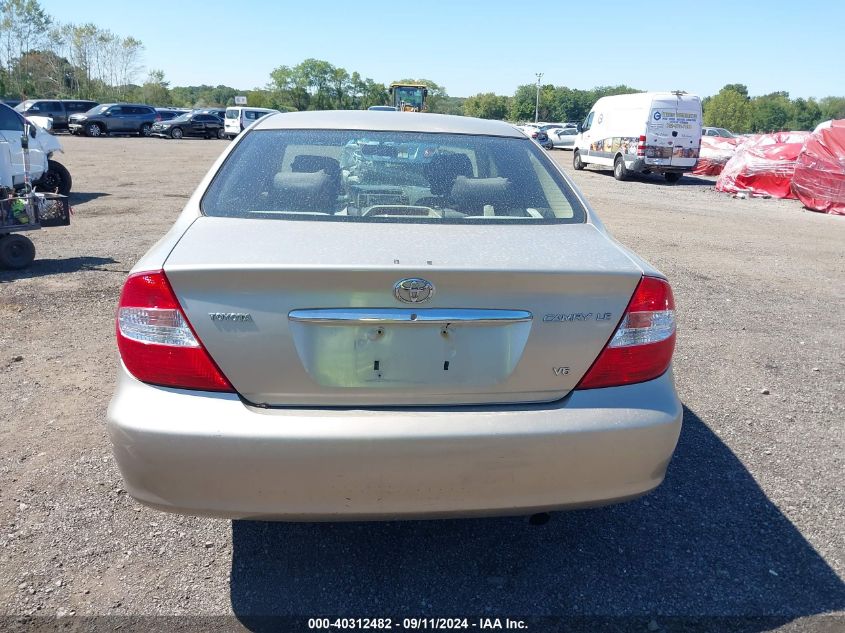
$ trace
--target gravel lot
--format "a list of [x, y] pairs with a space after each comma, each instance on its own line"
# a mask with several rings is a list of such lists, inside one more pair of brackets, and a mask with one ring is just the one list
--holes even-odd
[[[162, 614], [230, 617], [203, 621], [198, 629], [272, 628], [260, 615], [439, 616], [606, 616], [622, 630], [685, 630], [708, 617], [706, 630], [843, 630], [845, 620], [824, 615], [845, 610], [845, 496], [842, 486], [845, 347], [845, 219], [806, 212], [794, 201], [738, 200], [715, 192], [709, 179], [686, 178], [673, 187], [654, 177], [619, 183], [607, 172], [571, 172], [571, 152], [554, 151], [616, 237], [663, 270], [672, 281], [680, 314], [675, 373], [685, 410], [685, 427], [665, 484], [646, 498], [613, 507], [554, 514], [545, 526], [529, 526], [524, 518], [355, 524], [269, 524], [180, 517], [143, 508], [127, 496], [111, 455], [103, 421], [118, 361], [113, 341], [113, 312], [121, 283], [136, 259], [167, 230], [195, 185], [227, 142], [125, 138], [64, 138], [64, 163], [74, 176], [73, 225], [34, 233], [38, 259], [28, 271], [0, 271], [0, 611], [17, 618], [0, 627], [46, 625], [57, 615], [149, 616]], [[165, 621], [146, 622], [141, 628], [162, 630]], [[720, 620], [726, 616], [749, 616], [750, 620]], [[558, 630], [549, 623], [532, 630]]]

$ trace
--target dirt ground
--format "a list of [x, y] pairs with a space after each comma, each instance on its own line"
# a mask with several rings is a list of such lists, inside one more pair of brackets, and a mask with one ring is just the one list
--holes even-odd
[[745, 629], [731, 623], [726, 630], [833, 630], [845, 622], [824, 614], [845, 610], [845, 495], [843, 485], [845, 371], [845, 219], [807, 212], [795, 201], [737, 200], [713, 191], [713, 180], [686, 177], [674, 187], [653, 176], [620, 184], [607, 172], [571, 170], [571, 152], [552, 152], [585, 193], [615, 237], [660, 268], [673, 283], [680, 322], [674, 372], [685, 409], [685, 427], [665, 483], [646, 498], [613, 507], [556, 514], [544, 527], [528, 526], [524, 518], [366, 524], [260, 524], [174, 516], [141, 507], [128, 497], [111, 456], [104, 420], [117, 366], [112, 317], [122, 281], [138, 257], [166, 231], [203, 174], [227, 141], [63, 138], [65, 163], [74, 178], [72, 226], [36, 232], [37, 261], [26, 271], [0, 271], [0, 611], [26, 627], [30, 616], [101, 615], [124, 616], [182, 615], [229, 616], [206, 622], [202, 628], [245, 626], [259, 631], [254, 616], [370, 615], [605, 616], [633, 622], [631, 630], [670, 630], [685, 618], [750, 617]]

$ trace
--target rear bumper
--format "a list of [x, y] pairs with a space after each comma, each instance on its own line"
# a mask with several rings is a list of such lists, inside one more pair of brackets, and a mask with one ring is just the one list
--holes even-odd
[[537, 405], [388, 410], [294, 409], [262, 410], [244, 405], [236, 396], [153, 387], [136, 381], [122, 367], [119, 384], [108, 411], [108, 426], [116, 460], [131, 495], [141, 502], [167, 511], [224, 517], [293, 520], [336, 520], [519, 514], [579, 506], [600, 505], [639, 496], [660, 484], [678, 439], [682, 414], [670, 371], [654, 381], [630, 386], [575, 392], [560, 402]]
[[629, 162], [626, 160], [626, 168], [632, 171], [640, 172], [645, 171], [649, 171], [653, 173], [686, 173], [693, 170], [696, 165], [688, 166], [673, 165], [666, 163], [656, 163], [648, 162], [648, 159], [639, 158]]

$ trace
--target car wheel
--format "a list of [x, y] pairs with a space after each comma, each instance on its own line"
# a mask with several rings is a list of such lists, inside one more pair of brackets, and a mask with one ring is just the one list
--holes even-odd
[[151, 134], [151, 124], [147, 123], [143, 123], [140, 129], [139, 136], [145, 137], [149, 137]]
[[614, 162], [614, 176], [617, 180], [622, 181], [626, 180], [628, 177], [628, 171], [625, 165], [624, 160], [621, 156], [617, 156]]
[[100, 124], [96, 123], [92, 123], [86, 126], [86, 135], [90, 137], [99, 137], [103, 135], [104, 131]]
[[217, 133], [217, 138], [221, 140], [225, 139], [227, 136], [223, 128], [218, 128]]
[[682, 176], [682, 174], [677, 172], [668, 172], [664, 174], [664, 177], [668, 183], [673, 184], [678, 182]]
[[35, 257], [35, 247], [31, 240], [22, 235], [16, 234], [8, 234], [0, 238], [0, 266], [10, 269], [21, 269], [31, 264]]
[[174, 127], [173, 129], [172, 127], [170, 134], [172, 139], [182, 139], [183, 137], [183, 133], [182, 129], [178, 127]]
[[576, 149], [573, 154], [573, 169], [579, 171], [584, 169], [584, 164], [580, 156], [580, 152]]
[[62, 164], [52, 160], [48, 160], [48, 167], [37, 183], [37, 189], [46, 192], [68, 196], [72, 186], [72, 179], [69, 171]]

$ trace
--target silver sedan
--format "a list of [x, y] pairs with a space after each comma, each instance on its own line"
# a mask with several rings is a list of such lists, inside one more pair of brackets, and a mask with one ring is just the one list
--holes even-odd
[[285, 520], [331, 520], [518, 514], [609, 503], [639, 496], [660, 485], [679, 436], [682, 409], [674, 388], [671, 361], [675, 340], [675, 305], [665, 276], [611, 238], [576, 187], [535, 143], [506, 123], [428, 114], [343, 111], [278, 114], [265, 117], [227, 148], [200, 184], [170, 231], [137, 263], [123, 286], [117, 312], [117, 343], [121, 359], [117, 387], [107, 416], [115, 457], [132, 497], [150, 506], [179, 513]]
[[578, 134], [577, 128], [556, 128], [548, 131], [549, 138], [555, 149], [574, 149], [575, 140]]

